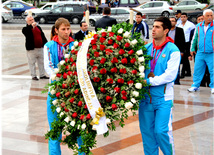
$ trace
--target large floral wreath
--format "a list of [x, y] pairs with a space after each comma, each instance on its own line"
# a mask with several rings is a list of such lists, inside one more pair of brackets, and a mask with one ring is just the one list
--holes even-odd
[[[115, 121], [119, 121], [120, 126], [124, 127], [124, 119], [129, 118], [127, 113], [130, 109], [134, 116], [139, 106], [139, 101], [143, 98], [146, 91], [144, 88], [145, 84], [143, 83], [144, 75], [144, 71], [147, 67], [146, 62], [151, 58], [145, 54], [144, 46], [142, 39], [139, 38], [140, 34], [135, 34], [133, 38], [131, 35], [131, 30], [133, 25], [125, 23], [114, 25], [105, 30], [101, 29], [94, 35], [90, 33], [85, 39], [93, 37], [90, 44], [87, 55], [87, 63], [88, 75], [92, 83], [98, 99], [106, 117], [106, 123], [109, 130], [116, 130]], [[58, 139], [61, 133], [67, 136], [61, 141], [69, 146], [77, 155], [77, 151], [84, 152], [87, 154], [91, 154], [90, 149], [96, 146], [96, 131], [91, 124], [93, 119], [88, 111], [87, 106], [82, 94], [79, 84], [76, 65], [77, 55], [83, 43], [75, 41], [72, 49], [65, 55], [65, 59], [60, 62], [57, 69], [55, 69], [55, 74], [51, 77], [53, 81], [52, 83], [47, 85], [46, 88], [49, 88], [53, 112], [57, 111], [58, 120], [55, 120], [52, 124], [52, 129], [46, 133], [46, 138]], [[77, 138], [81, 135], [83, 143], [79, 149], [77, 145]], [[109, 131], [104, 134], [104, 136], [109, 136]]]

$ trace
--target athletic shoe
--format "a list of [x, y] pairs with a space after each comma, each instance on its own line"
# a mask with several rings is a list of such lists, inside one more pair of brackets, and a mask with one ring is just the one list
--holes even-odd
[[200, 88], [196, 87], [192, 87], [188, 89], [186, 89], [190, 92], [195, 92], [200, 90]]

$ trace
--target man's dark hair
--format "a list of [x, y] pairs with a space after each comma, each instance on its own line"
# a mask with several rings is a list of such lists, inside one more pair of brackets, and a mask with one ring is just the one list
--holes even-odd
[[170, 32], [171, 27], [171, 23], [169, 19], [170, 18], [165, 17], [161, 16], [163, 17], [156, 18], [155, 21], [162, 22], [162, 26], [164, 30], [167, 29], [169, 29]]
[[185, 15], [187, 18], [188, 16], [187, 15], [188, 14], [184, 12], [180, 15]]
[[204, 15], [202, 14], [198, 14], [196, 19], [197, 19], [202, 16]]
[[86, 23], [86, 21], [81, 21], [80, 23], [80, 27], [82, 27], [82, 23]]
[[103, 10], [103, 14], [109, 15], [111, 12], [111, 11], [109, 7], [105, 7]]
[[140, 15], [142, 17], [143, 16], [141, 12], [137, 12], [136, 16], [137, 15]]
[[176, 23], [177, 22], [177, 18], [175, 17], [169, 17], [175, 19]]

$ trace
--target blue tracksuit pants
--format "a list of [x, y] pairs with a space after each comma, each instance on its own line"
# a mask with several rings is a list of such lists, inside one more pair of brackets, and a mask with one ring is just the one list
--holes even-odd
[[[50, 137], [49, 142], [49, 155], [61, 155], [61, 151], [60, 144], [59, 140], [62, 138], [62, 134], [61, 134], [58, 140], [52, 140]], [[52, 106], [50, 102], [51, 98], [48, 94], [47, 103], [47, 115], [50, 129], [53, 129], [51, 128], [51, 124], [54, 120], [54, 119], [58, 120], [57, 115], [57, 114], [56, 110], [54, 114], [52, 111], [51, 106]], [[77, 140], [78, 145], [81, 146], [82, 144], [82, 140], [80, 136]], [[80, 153], [80, 152], [77, 154], [81, 155], [85, 155], [85, 153]]]
[[198, 52], [196, 55], [194, 68], [193, 81], [192, 87], [200, 87], [200, 84], [202, 80], [206, 69], [206, 64], [208, 67], [209, 72], [210, 74], [210, 82], [209, 86], [210, 88], [214, 88], [213, 77], [214, 76], [213, 73], [214, 65], [213, 61], [214, 57], [213, 53], [206, 53]]
[[144, 101], [140, 103], [139, 112], [139, 117], [140, 129], [141, 131], [145, 155], [159, 155], [159, 146], [162, 151], [164, 155], [170, 155], [174, 154], [174, 142], [172, 134], [172, 114], [171, 110], [172, 106], [172, 100], [168, 100], [170, 101], [160, 101], [149, 103], [148, 101], [147, 103]]

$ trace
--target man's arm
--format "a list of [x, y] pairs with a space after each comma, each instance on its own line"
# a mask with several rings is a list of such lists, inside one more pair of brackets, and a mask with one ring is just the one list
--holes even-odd
[[147, 24], [143, 21], [142, 20], [143, 29], [144, 33], [143, 31], [144, 36], [143, 41], [144, 39], [145, 44], [147, 44], [149, 40], [149, 28]]
[[190, 53], [193, 57], [193, 54], [196, 50], [198, 43], [198, 27], [196, 27], [195, 30], [191, 44]]
[[50, 78], [51, 76], [52, 75], [54, 71], [54, 67], [51, 59], [51, 55], [50, 51], [46, 45], [45, 45], [43, 50], [44, 52], [44, 66], [45, 70], [49, 76]]

